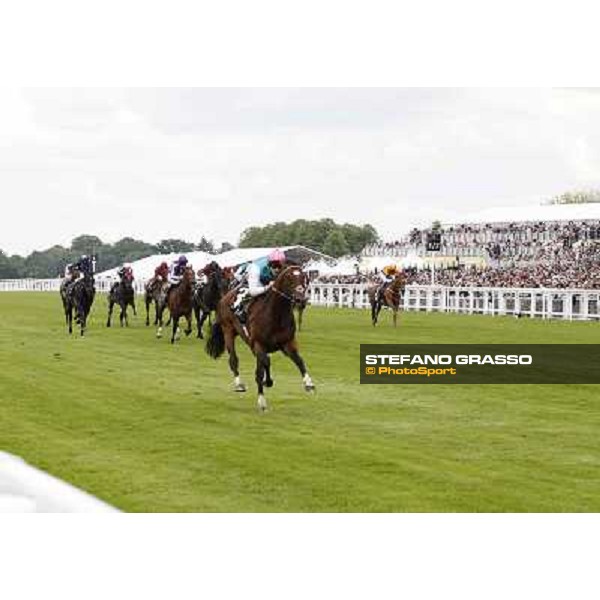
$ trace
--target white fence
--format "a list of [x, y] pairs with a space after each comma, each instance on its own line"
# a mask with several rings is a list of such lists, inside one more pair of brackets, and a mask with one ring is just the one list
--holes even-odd
[[[427, 286], [410, 285], [406, 287], [401, 302], [401, 308], [406, 311], [449, 312], [472, 314], [525, 316], [535, 318], [557, 318], [573, 320], [593, 320], [600, 319], [600, 290], [524, 288], [490, 288]], [[312, 283], [310, 291], [310, 301], [314, 306], [368, 308], [369, 304], [367, 291], [369, 286], [361, 284], [322, 284]]]
[[[0, 280], [0, 292], [13, 291], [31, 291], [54, 292], [58, 292], [63, 279], [22, 279]], [[95, 279], [95, 288], [97, 292], [108, 292], [115, 279], [107, 279], [101, 280]], [[134, 281], [134, 289], [137, 294], [142, 294], [144, 291], [144, 281]]]
[[[402, 300], [402, 309], [406, 311], [421, 311], [454, 312], [470, 314], [505, 315], [526, 316], [534, 318], [557, 318], [573, 320], [600, 320], [600, 290], [525, 288], [492, 288], [425, 286], [410, 285], [406, 287]], [[312, 283], [310, 289], [310, 301], [314, 306], [368, 308], [369, 304], [367, 292], [369, 285], [359, 284], [330, 284]], [[23, 279], [21, 280], [0, 280], [0, 291], [58, 291], [61, 279]], [[100, 292], [109, 292], [112, 280], [96, 280], [96, 290]], [[136, 293], [143, 293], [144, 281], [136, 281], [134, 285]]]

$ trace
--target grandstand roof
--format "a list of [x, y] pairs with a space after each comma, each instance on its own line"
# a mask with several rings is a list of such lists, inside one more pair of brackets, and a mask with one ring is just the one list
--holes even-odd
[[[275, 247], [267, 248], [237, 248], [220, 254], [214, 255], [203, 252], [189, 252], [185, 253], [191, 265], [198, 269], [214, 260], [222, 267], [234, 266], [261, 258], [269, 254]], [[181, 253], [173, 253], [149, 256], [131, 263], [136, 279], [148, 279], [154, 275], [154, 269], [163, 261], [171, 264]], [[303, 246], [297, 245], [293, 246], [281, 247], [290, 260], [300, 263], [304, 263], [310, 260], [323, 260], [333, 262], [333, 257], [324, 254]], [[115, 278], [118, 267], [96, 274], [97, 279], [106, 279]]]
[[465, 224], [496, 223], [519, 222], [600, 220], [600, 203], [583, 203], [581, 204], [537, 205], [510, 207], [501, 207], [486, 209], [463, 218], [443, 223], [446, 227], [454, 225]]

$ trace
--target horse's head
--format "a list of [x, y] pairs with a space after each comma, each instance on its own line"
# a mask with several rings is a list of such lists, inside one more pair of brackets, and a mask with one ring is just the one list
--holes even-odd
[[190, 284], [190, 285], [194, 283], [196, 278], [194, 270], [192, 266], [188, 265], [184, 270], [182, 277], [182, 281], [185, 283]]
[[301, 305], [306, 302], [306, 294], [308, 287], [308, 275], [298, 266], [292, 265], [283, 268], [275, 279], [272, 289], [277, 293], [285, 297], [293, 303]]
[[399, 290], [403, 288], [405, 283], [406, 279], [402, 271], [398, 271], [395, 275], [394, 279], [393, 279], [390, 287], [395, 290]]

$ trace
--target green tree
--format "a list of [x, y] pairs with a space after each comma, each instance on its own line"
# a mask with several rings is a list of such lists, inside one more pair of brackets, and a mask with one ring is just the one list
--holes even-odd
[[19, 278], [20, 274], [16, 258], [21, 258], [19, 257], [10, 257], [5, 254], [1, 249], [0, 252], [0, 279], [8, 279]]
[[176, 253], [182, 253], [189, 252], [193, 251], [195, 247], [194, 244], [180, 239], [166, 239], [160, 241], [156, 246], [157, 252], [161, 254]]
[[324, 253], [334, 257], [339, 257], [347, 254], [351, 251], [341, 230], [332, 230], [328, 235], [323, 246], [323, 251]]
[[195, 250], [209, 253], [210, 255], [215, 253], [214, 243], [203, 236], [200, 241], [200, 242], [195, 245]]
[[234, 249], [235, 248], [231, 243], [224, 241], [226, 242], [222, 242], [221, 246], [218, 251], [218, 253], [223, 253]]

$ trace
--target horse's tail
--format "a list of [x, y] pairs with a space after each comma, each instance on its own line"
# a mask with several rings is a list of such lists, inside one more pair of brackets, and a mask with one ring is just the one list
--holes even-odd
[[223, 329], [220, 323], [216, 322], [212, 325], [205, 347], [206, 353], [214, 359], [216, 359], [222, 355], [225, 349], [225, 339]]

